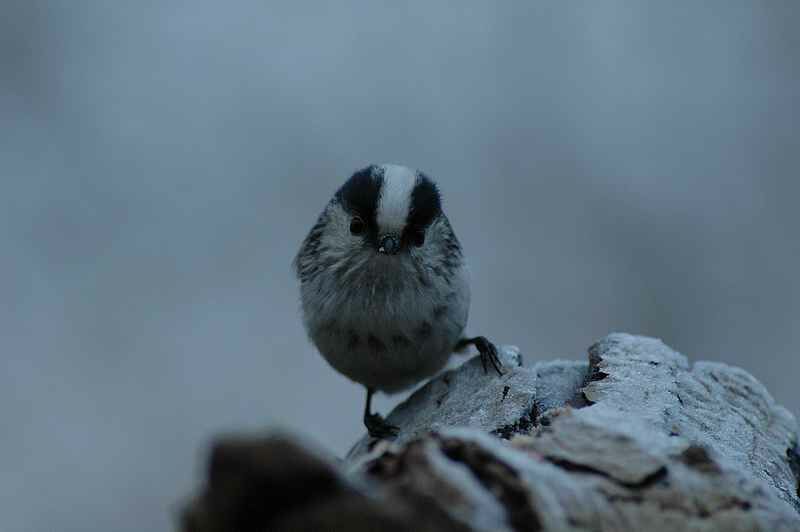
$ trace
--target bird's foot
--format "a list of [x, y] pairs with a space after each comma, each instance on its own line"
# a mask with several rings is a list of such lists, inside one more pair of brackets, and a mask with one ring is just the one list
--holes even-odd
[[472, 342], [479, 351], [483, 368], [485, 374], [488, 373], [488, 364], [490, 363], [499, 376], [504, 375], [501, 369], [503, 365], [499, 358], [497, 349], [495, 345], [485, 337], [479, 336], [472, 339]]
[[393, 438], [397, 436], [399, 428], [390, 424], [378, 413], [365, 415], [364, 422], [370, 436], [374, 438], [383, 439]]

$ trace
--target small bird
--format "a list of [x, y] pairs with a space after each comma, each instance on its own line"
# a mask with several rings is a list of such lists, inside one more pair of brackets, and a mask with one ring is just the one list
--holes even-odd
[[470, 305], [470, 288], [462, 249], [442, 209], [439, 189], [427, 175], [400, 165], [383, 164], [369, 166], [355, 172], [335, 193], [304, 240], [293, 264], [300, 283], [301, 303], [304, 325], [311, 340], [332, 368], [367, 388], [363, 421], [371, 437], [384, 438], [396, 435], [398, 429], [370, 410], [374, 391], [399, 392], [436, 373], [444, 367], [452, 353], [473, 345], [478, 349], [485, 373], [489, 363], [502, 375], [496, 347], [483, 336], [463, 337]]

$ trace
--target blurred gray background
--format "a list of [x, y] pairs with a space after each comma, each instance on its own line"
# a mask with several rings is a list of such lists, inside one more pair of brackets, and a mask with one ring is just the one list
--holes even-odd
[[[169, 530], [176, 507], [198, 478], [209, 438], [220, 431], [286, 427], [341, 455], [361, 433], [362, 389], [333, 372], [305, 339], [290, 261], [322, 206], [351, 171], [370, 162], [398, 162], [421, 168], [440, 181], [446, 208], [471, 260], [474, 289], [471, 328], [502, 343], [519, 344], [530, 362], [555, 357], [584, 358], [586, 346], [612, 330], [655, 335], [694, 359], [712, 359], [742, 366], [760, 379], [780, 402], [799, 413], [800, 315], [798, 212], [800, 157], [800, 3], [792, 0], [679, 2], [415, 2], [383, 8], [379, 3], [4, 1], [0, 5], [0, 357], [0, 528], [5, 531]], [[398, 400], [395, 396], [377, 402], [384, 413]]]

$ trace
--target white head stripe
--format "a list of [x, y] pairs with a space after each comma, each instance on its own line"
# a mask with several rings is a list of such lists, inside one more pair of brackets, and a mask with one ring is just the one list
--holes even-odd
[[377, 210], [377, 223], [380, 230], [401, 230], [406, 223], [411, 203], [411, 197], [416, 181], [416, 172], [406, 167], [392, 164], [380, 165], [383, 170], [383, 184]]

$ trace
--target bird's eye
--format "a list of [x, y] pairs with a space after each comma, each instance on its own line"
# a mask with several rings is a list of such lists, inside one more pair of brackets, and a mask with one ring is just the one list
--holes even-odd
[[350, 229], [351, 234], [355, 235], [359, 235], [363, 233], [366, 227], [364, 221], [359, 217], [355, 217], [351, 220]]
[[411, 237], [411, 241], [414, 246], [420, 247], [424, 244], [425, 240], [425, 232], [421, 230], [412, 233]]

